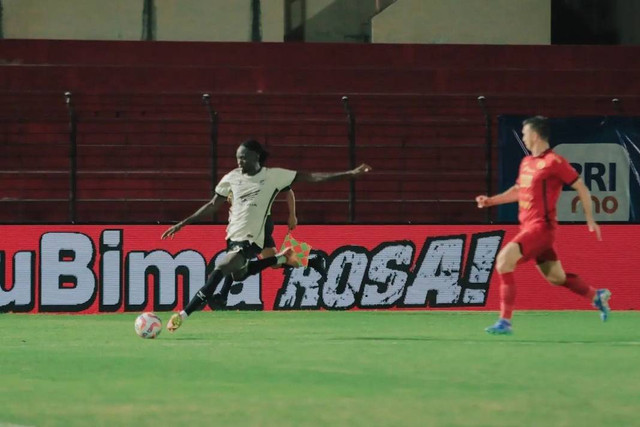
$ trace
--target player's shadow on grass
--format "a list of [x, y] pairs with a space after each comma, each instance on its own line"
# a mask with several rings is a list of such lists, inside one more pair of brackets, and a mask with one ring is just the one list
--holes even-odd
[[190, 341], [206, 341], [207, 339], [202, 337], [190, 336], [186, 337], [182, 336], [183, 337], [174, 337], [173, 340], [178, 340], [183, 341], [181, 340]]
[[640, 345], [640, 341], [621, 341], [612, 339], [576, 340], [540, 339], [530, 339], [516, 338], [512, 336], [487, 336], [482, 339], [454, 338], [438, 337], [346, 337], [335, 337], [329, 339], [335, 341], [413, 341], [436, 342], [449, 342], [472, 343], [485, 343], [497, 340], [500, 342], [508, 342], [530, 344], [542, 344], [546, 343], [553, 344], [586, 344], [621, 345]]

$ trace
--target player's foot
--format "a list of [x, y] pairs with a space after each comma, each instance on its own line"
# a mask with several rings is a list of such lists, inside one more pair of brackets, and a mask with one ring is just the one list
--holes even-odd
[[167, 330], [170, 332], [174, 332], [182, 325], [183, 321], [183, 319], [180, 313], [174, 313], [167, 324]]
[[607, 289], [600, 289], [596, 291], [596, 294], [593, 301], [593, 306], [599, 310], [601, 319], [603, 322], [607, 320], [609, 316], [610, 310], [609, 304], [608, 302], [611, 296], [611, 292]]
[[225, 310], [227, 305], [227, 298], [224, 296], [220, 294], [214, 294], [208, 301], [211, 308], [216, 311]]
[[489, 327], [485, 328], [485, 331], [490, 334], [497, 335], [508, 335], [512, 334], [512, 329], [511, 322], [506, 319], [500, 318], [495, 324]]
[[285, 262], [281, 264], [287, 265], [293, 267], [299, 267], [300, 265], [298, 258], [295, 252], [291, 247], [288, 247], [276, 254], [276, 257], [281, 257], [281, 256], [285, 258]]

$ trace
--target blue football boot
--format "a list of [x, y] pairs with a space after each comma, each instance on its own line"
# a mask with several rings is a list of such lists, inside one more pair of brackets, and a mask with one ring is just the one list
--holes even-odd
[[497, 335], [508, 335], [512, 334], [512, 326], [510, 321], [506, 319], [500, 318], [495, 324], [489, 327], [485, 328], [485, 331], [490, 334]]
[[607, 289], [600, 289], [596, 291], [596, 294], [593, 300], [593, 306], [599, 310], [601, 319], [604, 323], [608, 319], [610, 311], [609, 303], [608, 302], [611, 297], [611, 292]]

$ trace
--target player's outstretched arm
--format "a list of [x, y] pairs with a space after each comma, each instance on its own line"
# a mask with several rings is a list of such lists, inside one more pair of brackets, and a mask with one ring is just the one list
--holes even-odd
[[595, 232], [596, 236], [598, 240], [602, 240], [600, 228], [596, 222], [593, 217], [592, 202], [591, 195], [589, 190], [586, 186], [581, 178], [580, 178], [572, 184], [572, 188], [576, 190], [579, 198], [582, 205], [588, 227], [590, 232]]
[[518, 187], [519, 186], [515, 185], [510, 188], [504, 192], [494, 196], [480, 195], [475, 198], [476, 203], [478, 208], [484, 208], [503, 204], [510, 203], [518, 201]]
[[184, 226], [195, 221], [201, 217], [205, 215], [211, 215], [217, 211], [219, 207], [225, 203], [226, 199], [216, 194], [211, 200], [201, 207], [195, 212], [191, 215], [168, 229], [163, 233], [161, 237], [162, 239], [171, 238]]
[[348, 171], [338, 172], [298, 172], [293, 182], [310, 182], [314, 183], [327, 181], [353, 178], [369, 172], [372, 170], [371, 166], [366, 164], [362, 164], [354, 169]]
[[288, 222], [287, 221], [289, 230], [294, 230], [296, 227], [298, 222], [296, 214], [296, 206], [295, 195], [292, 189], [286, 193], [287, 199], [286, 199], [289, 211]]

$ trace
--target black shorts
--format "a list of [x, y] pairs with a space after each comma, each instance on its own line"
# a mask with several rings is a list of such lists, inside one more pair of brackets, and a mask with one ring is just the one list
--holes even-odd
[[271, 215], [268, 215], [265, 222], [265, 233], [264, 248], [271, 248], [276, 247], [276, 245], [273, 237], [274, 225]]
[[246, 260], [250, 260], [260, 254], [262, 250], [257, 244], [247, 241], [235, 241], [227, 240], [227, 252], [240, 252], [244, 256]]
[[227, 240], [227, 253], [233, 253], [231, 252], [241, 253], [244, 258], [244, 263], [238, 270], [231, 273], [231, 275], [235, 281], [243, 281], [247, 276], [249, 261], [254, 258], [263, 250], [257, 245], [248, 241], [235, 241]]

